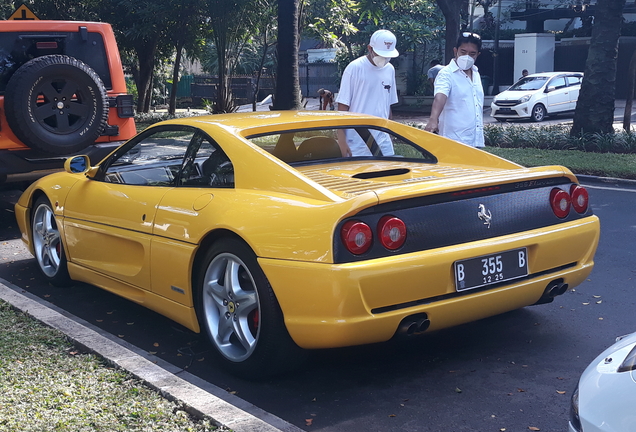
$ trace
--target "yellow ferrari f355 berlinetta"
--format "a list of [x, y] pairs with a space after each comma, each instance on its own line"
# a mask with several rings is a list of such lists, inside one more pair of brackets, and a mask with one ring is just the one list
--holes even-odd
[[164, 121], [145, 130], [93, 167], [83, 155], [66, 160], [65, 172], [48, 175], [29, 186], [15, 207], [23, 240], [35, 256], [42, 274], [55, 286], [76, 280], [94, 284], [158, 312], [196, 332], [205, 331], [222, 362], [233, 372], [247, 377], [279, 372], [303, 350], [383, 342], [398, 334], [417, 334], [457, 325], [534, 304], [545, 303], [583, 281], [590, 272], [599, 236], [599, 221], [588, 206], [588, 194], [569, 170], [560, 166], [525, 168], [495, 156], [406, 125], [374, 117], [334, 112], [274, 112], [220, 115]]

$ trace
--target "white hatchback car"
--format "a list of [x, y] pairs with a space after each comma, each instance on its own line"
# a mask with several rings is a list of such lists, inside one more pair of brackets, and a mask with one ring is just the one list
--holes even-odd
[[491, 115], [498, 120], [503, 121], [510, 119], [520, 119], [529, 118], [534, 121], [541, 122], [546, 116], [574, 111], [579, 94], [583, 73], [577, 72], [547, 72], [543, 73], [532, 74], [522, 78], [509, 88], [494, 97], [491, 107]]
[[636, 431], [636, 332], [618, 339], [616, 343], [599, 355], [584, 371], [573, 395], [569, 427], [569, 432], [629, 432]]

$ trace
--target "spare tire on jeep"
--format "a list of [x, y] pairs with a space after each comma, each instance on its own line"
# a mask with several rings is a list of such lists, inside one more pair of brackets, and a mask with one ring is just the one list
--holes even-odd
[[106, 127], [109, 109], [105, 87], [97, 73], [84, 63], [74, 58], [63, 55], [49, 55], [32, 59], [20, 67], [9, 80], [5, 93], [5, 114], [10, 127], [16, 136], [29, 147], [56, 155], [63, 155], [77, 152], [95, 143]]

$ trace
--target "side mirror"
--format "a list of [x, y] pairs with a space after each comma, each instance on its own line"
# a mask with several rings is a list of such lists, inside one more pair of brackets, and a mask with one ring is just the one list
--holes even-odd
[[66, 160], [64, 164], [64, 168], [66, 172], [75, 174], [82, 173], [86, 173], [90, 168], [90, 160], [88, 156], [84, 155], [77, 156], [71, 157]]
[[555, 90], [556, 90], [556, 86], [550, 86], [544, 91], [547, 93], [551, 92]]

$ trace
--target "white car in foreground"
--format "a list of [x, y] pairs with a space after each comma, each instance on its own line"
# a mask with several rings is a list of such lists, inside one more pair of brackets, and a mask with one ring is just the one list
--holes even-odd
[[537, 122], [541, 121], [547, 116], [555, 114], [561, 114], [574, 111], [578, 99], [583, 73], [577, 72], [548, 72], [528, 75], [518, 81], [508, 89], [495, 96], [491, 105], [491, 116], [501, 121], [512, 119], [530, 119]]
[[616, 343], [599, 355], [584, 371], [573, 395], [569, 427], [569, 432], [629, 432], [636, 431], [636, 333], [618, 339]]

